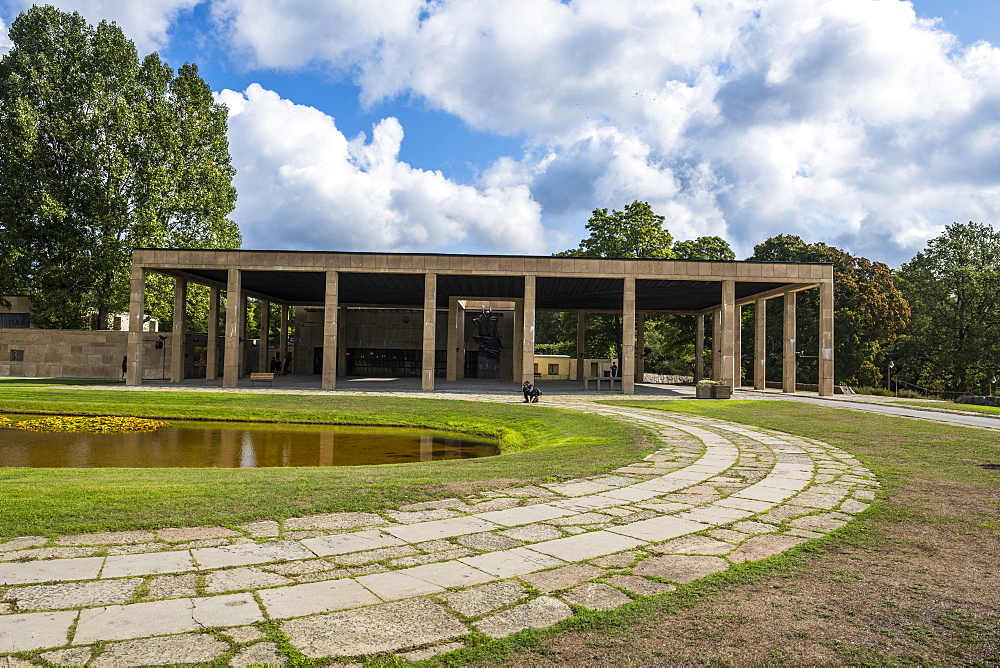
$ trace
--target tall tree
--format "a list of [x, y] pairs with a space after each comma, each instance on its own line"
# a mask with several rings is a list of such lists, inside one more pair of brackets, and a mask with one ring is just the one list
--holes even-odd
[[0, 243], [0, 254], [8, 258], [0, 269], [12, 272], [33, 296], [35, 321], [44, 326], [84, 327], [86, 306], [97, 308], [99, 327], [107, 326], [109, 313], [127, 308], [131, 248], [144, 246], [239, 247], [239, 231], [228, 217], [236, 198], [226, 135], [226, 109], [212, 100], [211, 92], [192, 65], [185, 65], [177, 75], [153, 53], [140, 64], [134, 45], [113, 22], [91, 26], [78, 14], [36, 5], [16, 18], [9, 31], [13, 47], [0, 62], [0, 218], [4, 227]]
[[984, 392], [989, 386], [989, 379], [1000, 371], [1000, 232], [987, 225], [971, 223], [949, 225], [943, 234], [929, 241], [927, 247], [900, 268], [898, 275], [902, 289], [913, 309], [913, 320], [904, 341], [899, 346], [901, 371], [918, 384], [936, 389]]
[[[894, 282], [889, 268], [882, 263], [851, 255], [837, 248], [821, 243], [808, 244], [795, 235], [779, 235], [768, 239], [754, 247], [754, 254], [747, 260], [789, 262], [830, 262], [834, 271], [834, 293], [835, 361], [837, 381], [848, 384], [871, 384], [878, 381], [881, 352], [901, 335], [910, 318], [910, 310], [906, 300]], [[797, 302], [797, 348], [805, 354], [799, 362], [800, 375], [808, 382], [815, 379], [818, 372], [817, 357], [809, 351], [817, 351], [818, 295], [813, 290], [799, 294]], [[776, 358], [766, 366], [770, 372], [780, 373], [780, 340], [775, 336], [769, 343], [769, 356]], [[768, 331], [779, 332], [781, 328], [781, 309], [770, 308], [768, 312]], [[747, 331], [747, 340], [752, 340], [752, 333]], [[781, 380], [776, 376], [770, 380]]]
[[691, 240], [677, 241], [673, 246], [673, 252], [676, 259], [683, 260], [705, 260], [734, 261], [736, 256], [728, 242], [723, 238], [716, 236], [704, 236]]
[[[655, 213], [647, 202], [634, 201], [622, 210], [595, 209], [586, 226], [590, 234], [580, 242], [579, 247], [558, 254], [564, 256], [619, 258], [642, 258], [669, 259], [674, 257], [672, 235], [663, 226], [665, 218]], [[597, 315], [588, 318], [586, 338], [587, 342], [587, 357], [600, 358], [608, 356], [620, 360], [622, 341], [622, 317], [618, 315]]]

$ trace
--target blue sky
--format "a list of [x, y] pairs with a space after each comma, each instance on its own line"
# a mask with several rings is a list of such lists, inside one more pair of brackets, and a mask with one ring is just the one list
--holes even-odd
[[[174, 67], [191, 60], [230, 109], [230, 139], [240, 198], [235, 214], [247, 247], [547, 254], [577, 245], [591, 209], [649, 200], [676, 238], [723, 235], [743, 257], [768, 236], [790, 232], [898, 266], [953, 220], [996, 223], [1000, 204], [1000, 50], [1000, 13], [994, 0], [729, 0], [630, 2], [615, 0], [367, 0], [142, 0], [55, 0], [56, 7], [79, 11], [92, 22], [114, 19], [145, 53], [156, 49]], [[28, 2], [0, 0], [0, 19], [6, 27]]]

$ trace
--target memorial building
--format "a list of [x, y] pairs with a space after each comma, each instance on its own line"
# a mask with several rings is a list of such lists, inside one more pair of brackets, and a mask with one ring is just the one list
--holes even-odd
[[[235, 387], [247, 364], [243, 346], [248, 298], [281, 306], [279, 357], [288, 349], [289, 309], [295, 308], [295, 373], [318, 372], [322, 388], [335, 389], [339, 375], [420, 375], [422, 389], [433, 390], [436, 383], [472, 376], [519, 382], [535, 378], [535, 316], [540, 310], [578, 313], [578, 350], [584, 350], [584, 320], [587, 313], [614, 313], [623, 316], [620, 390], [630, 395], [642, 371], [643, 322], [646, 314], [689, 314], [697, 316], [698, 378], [702, 370], [705, 317], [713, 318], [712, 377], [732, 387], [738, 384], [737, 364], [743, 344], [739, 327], [741, 307], [753, 303], [759, 315], [765, 312], [768, 298], [780, 297], [784, 314], [782, 380], [784, 391], [795, 391], [796, 333], [796, 293], [817, 288], [820, 298], [818, 367], [820, 396], [833, 394], [833, 272], [830, 264], [392, 253], [160, 249], [138, 249], [133, 252], [127, 384], [142, 384], [145, 346], [143, 342], [144, 284], [148, 272], [171, 276], [175, 279], [174, 330], [183, 333], [188, 283], [199, 283], [210, 287], [210, 310], [207, 336], [206, 379], [222, 379], [222, 387]], [[757, 316], [754, 347], [753, 387], [764, 389], [765, 318]], [[183, 336], [168, 341], [172, 347], [170, 380], [184, 380]], [[581, 354], [574, 375], [580, 381], [589, 375]], [[267, 370], [268, 347], [260, 346], [260, 370]], [[269, 331], [268, 308], [261, 308], [261, 331]], [[227, 295], [224, 313], [220, 313], [221, 294]]]

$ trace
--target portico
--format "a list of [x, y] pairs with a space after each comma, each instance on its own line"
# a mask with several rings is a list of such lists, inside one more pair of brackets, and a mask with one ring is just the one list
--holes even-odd
[[[829, 264], [812, 264], [470, 255], [217, 250], [137, 249], [133, 254], [127, 383], [142, 384], [142, 325], [146, 274], [159, 273], [175, 278], [175, 328], [183, 329], [187, 286], [193, 282], [211, 287], [209, 345], [217, 338], [220, 293], [226, 292], [222, 386], [236, 387], [246, 362], [243, 350], [247, 298], [281, 306], [280, 345], [287, 346], [289, 308], [322, 313], [319, 352], [295, 352], [318, 363], [323, 388], [334, 389], [347, 364], [348, 341], [393, 340], [387, 348], [413, 355], [424, 390], [433, 390], [436, 383], [462, 377], [468, 345], [470, 305], [503, 304], [513, 315], [511, 324], [505, 323], [501, 379], [518, 383], [534, 378], [535, 315], [540, 311], [576, 312], [581, 326], [587, 313], [610, 313], [622, 316], [621, 389], [630, 395], [642, 370], [641, 350], [645, 314], [687, 314], [699, 317], [697, 348], [702, 353], [705, 315], [714, 318], [712, 377], [733, 387], [740, 384], [738, 358], [741, 350], [739, 308], [751, 304], [762, 313], [767, 299], [784, 298], [783, 389], [795, 391], [795, 293], [815, 288], [820, 291], [819, 348], [819, 393], [833, 394], [833, 274]], [[763, 346], [755, 342], [754, 383], [763, 382]], [[383, 316], [389, 312], [412, 314], [416, 322], [390, 320]], [[179, 383], [184, 365], [173, 364], [170, 379]], [[580, 354], [585, 343], [582, 325], [577, 336]], [[210, 351], [208, 370], [215, 371], [216, 364]], [[761, 341], [763, 318], [758, 318], [758, 337]], [[699, 353], [697, 376], [704, 366]], [[266, 361], [266, 344], [258, 357]]]

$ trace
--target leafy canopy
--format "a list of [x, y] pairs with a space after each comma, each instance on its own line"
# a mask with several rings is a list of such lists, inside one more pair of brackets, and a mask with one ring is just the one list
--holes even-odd
[[131, 248], [145, 246], [204, 247], [238, 247], [241, 241], [237, 226], [229, 219], [236, 197], [226, 135], [227, 113], [190, 63], [176, 74], [153, 53], [140, 62], [134, 45], [113, 22], [90, 26], [79, 14], [64, 12], [50, 6], [35, 6], [15, 18], [8, 33], [14, 46], [0, 62], [0, 258], [0, 289], [27, 291], [34, 300], [34, 321], [41, 326], [84, 327], [86, 307], [96, 307], [100, 326], [106, 325], [110, 312], [127, 309]]

